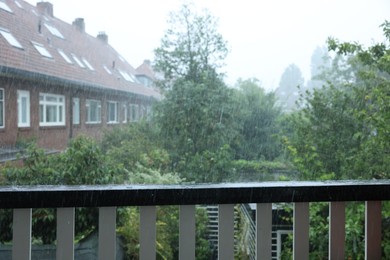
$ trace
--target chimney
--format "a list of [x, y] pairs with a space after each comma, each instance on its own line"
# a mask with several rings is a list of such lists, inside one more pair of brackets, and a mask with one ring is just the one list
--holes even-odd
[[84, 18], [76, 18], [72, 24], [81, 32], [85, 32], [85, 25]]
[[43, 14], [45, 14], [51, 17], [54, 17], [53, 12], [53, 5], [49, 2], [38, 2], [37, 5], [38, 10]]
[[105, 32], [101, 31], [103, 32], [99, 32], [97, 36], [97, 40], [98, 39], [107, 44], [108, 44], [108, 36]]

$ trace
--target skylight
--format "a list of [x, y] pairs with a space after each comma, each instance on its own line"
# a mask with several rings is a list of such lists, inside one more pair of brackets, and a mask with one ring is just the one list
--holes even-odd
[[93, 70], [91, 71], [95, 70], [91, 64], [84, 58], [82, 58], [82, 60], [87, 67], [91, 70]]
[[125, 59], [121, 56], [119, 54], [119, 59], [123, 62], [125, 62]]
[[2, 9], [8, 12], [13, 13], [13, 12], [6, 3], [5, 3], [1, 1], [0, 2], [0, 9]]
[[53, 58], [52, 56], [46, 48], [41, 44], [34, 42], [32, 42], [33, 45], [38, 52], [43, 56], [49, 58]]
[[58, 49], [59, 54], [63, 57], [66, 62], [70, 64], [74, 64], [73, 63], [69, 57], [60, 49]]
[[45, 23], [44, 26], [45, 24], [45, 26], [51, 33], [52, 34], [55, 36], [60, 37], [58, 38], [64, 39], [64, 37], [58, 29], [50, 25]]
[[0, 34], [6, 39], [9, 44], [17, 48], [23, 49], [23, 47], [13, 35], [8, 31], [4, 29], [1, 29], [0, 27]]
[[15, 2], [18, 7], [23, 9], [23, 7], [19, 1], [15, 0]]
[[135, 82], [133, 79], [128, 73], [121, 70], [119, 70], [119, 72], [125, 80], [132, 82]]
[[103, 65], [103, 66], [107, 73], [111, 75], [112, 73], [108, 68], [107, 66]]
[[73, 58], [80, 67], [85, 68], [85, 65], [80, 61], [76, 55], [72, 53], [73, 54], [71, 54]]

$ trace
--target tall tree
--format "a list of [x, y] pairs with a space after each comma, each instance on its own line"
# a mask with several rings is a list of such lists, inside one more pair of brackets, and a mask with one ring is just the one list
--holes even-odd
[[223, 65], [228, 52], [227, 44], [220, 33], [217, 31], [218, 25], [218, 20], [205, 9], [202, 13], [195, 13], [196, 7], [192, 4], [184, 4], [178, 12], [172, 12], [168, 21], [169, 27], [161, 41], [161, 46], [155, 49], [155, 69], [163, 74], [164, 78], [162, 82], [162, 87], [172, 87], [171, 82], [178, 78], [182, 78], [189, 79], [196, 82], [201, 80], [201, 74], [210, 69], [215, 71]]
[[313, 52], [311, 58], [311, 78], [307, 83], [307, 90], [311, 90], [314, 88], [318, 88], [323, 86], [326, 82], [320, 79], [323, 72], [329, 69], [331, 65], [331, 59], [328, 52], [327, 48], [324, 46], [321, 47], [317, 46], [315, 50]]
[[302, 88], [304, 83], [304, 79], [301, 71], [299, 67], [294, 64], [290, 64], [284, 71], [281, 77], [278, 88], [277, 88], [275, 93], [279, 99], [280, 104], [284, 111], [292, 111], [295, 107], [295, 103], [299, 96], [298, 89], [300, 87]]
[[251, 160], [257, 160], [261, 159], [272, 160], [276, 158], [280, 153], [280, 146], [279, 141], [276, 137], [278, 131], [277, 121], [282, 110], [276, 105], [276, 98], [274, 92], [266, 93], [264, 89], [260, 87], [260, 82], [256, 79], [251, 79], [243, 80], [239, 79], [236, 84], [236, 100], [239, 107], [240, 118], [238, 119], [240, 122], [240, 134], [235, 143], [236, 156], [238, 159]]

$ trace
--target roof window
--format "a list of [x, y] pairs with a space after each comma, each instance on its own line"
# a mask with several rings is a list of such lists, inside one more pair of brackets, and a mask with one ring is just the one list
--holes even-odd
[[91, 71], [95, 70], [91, 64], [84, 58], [82, 58], [82, 60], [87, 67], [91, 70], [93, 70]]
[[8, 30], [0, 28], [0, 34], [6, 39], [9, 44], [17, 48], [23, 49], [23, 47], [19, 42]]
[[80, 61], [76, 55], [72, 53], [73, 54], [71, 54], [73, 58], [76, 62], [81, 68], [86, 68], [84, 64]]
[[72, 60], [60, 49], [58, 49], [59, 54], [63, 57], [66, 62], [70, 64], [73, 64]]
[[0, 1], [0, 9], [2, 9], [10, 13], [13, 13], [12, 9], [10, 9], [10, 7], [4, 2]]
[[23, 7], [19, 1], [15, 0], [15, 4], [20, 8], [23, 9]]
[[58, 29], [46, 23], [44, 24], [45, 26], [50, 32], [52, 34], [55, 36], [56, 36], [62, 39], [66, 39], [64, 37]]
[[135, 82], [133, 78], [126, 72], [121, 70], [119, 70], [119, 72], [125, 80], [132, 82]]
[[103, 67], [107, 73], [111, 75], [112, 73], [108, 68], [107, 66], [103, 65]]
[[38, 52], [43, 56], [49, 58], [53, 58], [49, 51], [41, 44], [34, 42], [32, 42], [33, 45]]

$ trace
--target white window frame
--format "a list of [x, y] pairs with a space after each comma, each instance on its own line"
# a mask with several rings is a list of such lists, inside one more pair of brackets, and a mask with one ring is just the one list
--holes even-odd
[[[65, 126], [65, 96], [63, 95], [52, 94], [46, 93], [40, 93], [39, 96], [39, 110], [40, 126]], [[55, 121], [48, 121], [47, 118], [48, 108], [55, 108]], [[55, 100], [46, 100], [50, 98]]]
[[79, 125], [80, 123], [80, 98], [73, 98], [72, 101], [72, 121], [73, 125]]
[[36, 50], [40, 53], [41, 56], [52, 59], [53, 57], [50, 53], [45, 47], [44, 45], [36, 42], [31, 41], [31, 42]]
[[0, 95], [0, 114], [1, 112], [0, 117], [0, 129], [4, 128], [5, 126], [5, 92], [3, 88], [0, 88], [0, 91], [2, 95]]
[[139, 121], [140, 117], [140, 112], [139, 105], [137, 104], [130, 104], [130, 118], [131, 122], [135, 122]]
[[11, 46], [21, 49], [23, 49], [23, 47], [20, 43], [7, 29], [1, 28], [0, 29], [0, 33], [6, 40]]
[[[115, 124], [119, 123], [118, 111], [119, 103], [115, 101], [107, 101], [107, 123], [111, 124]], [[113, 117], [111, 117], [111, 115], [113, 112]]]
[[[30, 127], [30, 93], [29, 91], [21, 90], [17, 90], [17, 99], [18, 127]], [[26, 102], [24, 107], [22, 100], [24, 99]], [[24, 119], [23, 115], [24, 113], [25, 117]]]
[[[99, 100], [91, 99], [87, 99], [86, 102], [86, 123], [89, 124], [97, 124], [101, 123], [101, 101]], [[92, 112], [91, 109], [92, 105], [96, 105], [97, 112], [96, 110], [97, 115], [97, 119], [95, 120], [91, 120], [92, 116]]]

